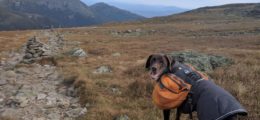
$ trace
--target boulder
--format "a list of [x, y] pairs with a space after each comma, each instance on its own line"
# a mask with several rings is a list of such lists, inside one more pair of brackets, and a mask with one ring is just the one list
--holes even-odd
[[219, 67], [222, 67], [230, 65], [233, 63], [233, 60], [229, 58], [222, 56], [216, 55], [212, 55], [200, 53], [192, 51], [182, 51], [180, 52], [174, 52], [169, 54], [169, 55], [174, 57], [177, 61], [184, 63], [187, 63], [193, 65], [194, 67], [200, 71], [207, 72], [213, 71], [215, 69]]
[[116, 117], [115, 116], [114, 120], [129, 120], [129, 117], [126, 115], [120, 115]]

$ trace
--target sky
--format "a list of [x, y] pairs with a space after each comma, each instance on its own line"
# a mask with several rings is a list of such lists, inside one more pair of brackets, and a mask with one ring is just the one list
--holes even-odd
[[213, 6], [226, 4], [235, 3], [260, 3], [260, 0], [81, 0], [88, 4], [92, 4], [96, 2], [105, 2], [109, 3], [118, 2], [125, 3], [136, 4], [153, 5], [173, 6], [174, 6], [191, 9], [208, 6]]

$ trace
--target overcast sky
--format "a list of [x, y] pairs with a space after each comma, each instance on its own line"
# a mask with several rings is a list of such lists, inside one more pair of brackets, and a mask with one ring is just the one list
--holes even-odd
[[88, 4], [92, 4], [96, 2], [109, 2], [107, 3], [116, 2], [126, 3], [137, 4], [154, 5], [160, 5], [171, 6], [175, 6], [185, 8], [190, 8], [188, 9], [202, 7], [207, 6], [211, 6], [227, 4], [234, 3], [260, 3], [260, 0], [81, 0]]

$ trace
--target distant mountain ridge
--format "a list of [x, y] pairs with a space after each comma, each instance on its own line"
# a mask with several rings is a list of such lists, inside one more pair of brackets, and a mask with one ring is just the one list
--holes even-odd
[[139, 19], [143, 17], [138, 15], [132, 15], [134, 14], [125, 10], [120, 9], [115, 7], [102, 2], [101, 3], [97, 3], [89, 7], [92, 12], [96, 13], [96, 17], [95, 15], [96, 19], [97, 17], [96, 21], [101, 23], [110, 22], [115, 22], [126, 21], [130, 19]]
[[[165, 16], [166, 16], [183, 12], [190, 10], [188, 9], [174, 6], [170, 6], [154, 5], [148, 5], [140, 4], [126, 3], [118, 1], [112, 0], [106, 0], [106, 3], [110, 5], [116, 6], [118, 8], [129, 11], [136, 14], [144, 16], [148, 18], [154, 17]], [[86, 3], [92, 4], [96, 2], [98, 0], [81, 0], [84, 1]]]
[[[108, 11], [110, 11], [109, 16], [107, 16], [108, 12], [100, 12], [100, 10], [96, 10], [95, 7], [96, 5], [90, 7], [85, 4], [79, 0], [0, 0], [0, 30], [28, 29], [40, 28], [59, 27], [72, 27], [92, 25], [100, 24], [108, 22], [117, 22], [135, 20], [143, 19], [144, 17], [128, 12], [124, 10], [118, 9], [112, 6], [107, 5], [103, 3], [97, 6], [102, 9], [104, 8]], [[121, 17], [114, 17], [119, 16]]]
[[204, 7], [189, 11], [180, 14], [174, 15], [172, 15], [164, 17], [160, 17], [147, 20], [143, 21], [145, 22], [149, 22], [148, 21], [151, 23], [157, 22], [155, 23], [166, 22], [174, 22], [193, 21], [209, 21], [228, 20], [234, 20], [253, 19], [260, 19], [260, 3], [242, 3], [238, 4], [230, 4], [219, 6], [208, 7]]

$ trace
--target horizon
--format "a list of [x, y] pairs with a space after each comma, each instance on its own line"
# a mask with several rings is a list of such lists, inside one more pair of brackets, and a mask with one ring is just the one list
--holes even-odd
[[181, 1], [173, 0], [80, 0], [83, 2], [88, 5], [91, 5], [100, 2], [104, 2], [113, 5], [113, 3], [117, 3], [132, 4], [134, 5], [137, 4], [153, 6], [171, 6], [183, 8], [190, 9], [194, 9], [202, 7], [211, 6], [216, 6], [228, 4], [243, 3], [260, 3], [260, 0], [185, 0]]

